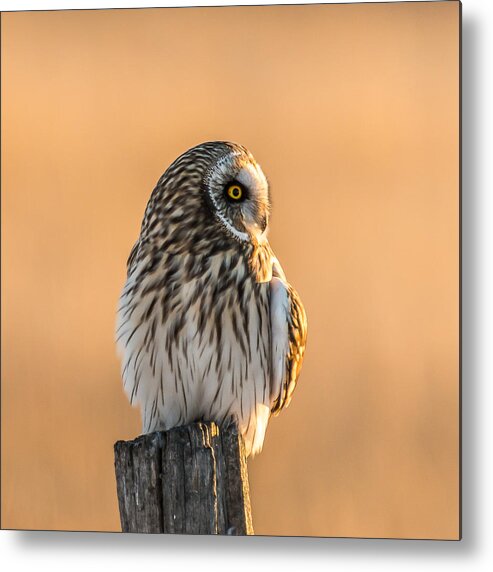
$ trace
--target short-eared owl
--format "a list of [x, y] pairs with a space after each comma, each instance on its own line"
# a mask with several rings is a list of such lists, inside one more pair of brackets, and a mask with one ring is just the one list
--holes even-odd
[[158, 181], [147, 205], [139, 238], [132, 250], [127, 265], [127, 279], [120, 300], [117, 323], [117, 342], [122, 358], [122, 377], [130, 402], [141, 406], [144, 433], [166, 429], [200, 420], [222, 422], [235, 419], [244, 438], [247, 455], [261, 451], [269, 417], [289, 404], [302, 365], [307, 328], [304, 308], [296, 292], [290, 285], [267, 240], [270, 204], [268, 183], [260, 167], [248, 150], [237, 144], [225, 142], [209, 142], [194, 147], [175, 160]]

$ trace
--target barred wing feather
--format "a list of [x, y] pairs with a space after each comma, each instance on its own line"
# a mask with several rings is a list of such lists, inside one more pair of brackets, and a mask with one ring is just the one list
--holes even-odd
[[272, 337], [271, 342], [272, 353], [271, 408], [272, 414], [276, 415], [284, 408], [288, 406], [295, 388], [302, 365], [306, 342], [307, 328], [306, 315], [301, 301], [296, 291], [287, 282], [283, 271], [277, 260], [273, 266], [273, 275], [270, 285], [270, 312]]

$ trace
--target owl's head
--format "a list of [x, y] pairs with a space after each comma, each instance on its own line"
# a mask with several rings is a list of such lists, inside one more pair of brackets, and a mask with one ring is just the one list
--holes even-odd
[[208, 142], [189, 149], [172, 163], [159, 180], [148, 203], [141, 228], [140, 243], [153, 245], [156, 250], [160, 250], [164, 243], [167, 252], [197, 251], [210, 248], [214, 242], [233, 239], [243, 244], [262, 244], [266, 239], [270, 205], [268, 183], [260, 167], [248, 150], [237, 144], [225, 142]]
[[240, 242], [262, 243], [266, 238], [270, 207], [269, 186], [260, 166], [248, 150], [238, 144], [220, 142], [206, 144], [216, 146], [216, 152], [212, 154], [203, 178], [202, 186], [208, 203], [215, 217], [229, 235]]

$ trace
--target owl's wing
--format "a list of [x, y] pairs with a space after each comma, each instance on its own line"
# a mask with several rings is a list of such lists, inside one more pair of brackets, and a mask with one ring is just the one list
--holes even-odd
[[270, 283], [270, 304], [272, 364], [271, 394], [272, 402], [271, 412], [275, 415], [289, 405], [302, 365], [305, 348], [307, 332], [307, 322], [304, 308], [298, 294], [288, 283], [279, 263], [276, 259], [273, 264], [272, 279]]

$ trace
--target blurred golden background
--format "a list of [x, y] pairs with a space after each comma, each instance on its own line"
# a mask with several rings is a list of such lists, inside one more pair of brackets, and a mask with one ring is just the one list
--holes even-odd
[[256, 534], [384, 537], [458, 538], [458, 380], [458, 224], [459, 172], [458, 93], [459, 2], [418, 3], [2, 13], [2, 527], [13, 528], [119, 531], [112, 448], [117, 439], [131, 439], [140, 432], [140, 417], [123, 395], [114, 343], [115, 310], [125, 275], [126, 259], [138, 234], [145, 205], [154, 185], [169, 163], [189, 147], [207, 140], [226, 139], [248, 146], [272, 182], [273, 208], [270, 242], [308, 310], [309, 336], [305, 363], [291, 407], [270, 424], [263, 453], [249, 463], [254, 523]]

